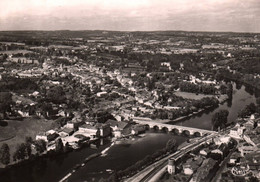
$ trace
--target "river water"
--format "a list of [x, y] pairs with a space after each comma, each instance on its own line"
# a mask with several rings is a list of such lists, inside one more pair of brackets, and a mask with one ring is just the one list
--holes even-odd
[[[158, 132], [148, 131], [144, 137], [140, 137], [130, 140], [125, 141], [120, 144], [115, 144], [110, 148], [105, 156], [96, 158], [90, 161], [83, 167], [74, 173], [68, 180], [72, 182], [85, 181], [97, 181], [101, 178], [106, 178], [110, 175], [108, 170], [119, 170], [124, 169], [133, 164], [147, 155], [152, 154], [156, 151], [164, 147], [169, 139], [174, 138], [176, 139], [178, 144], [182, 143], [188, 138], [184, 136], [180, 136]], [[102, 145], [98, 149], [84, 148], [59, 156], [38, 160], [25, 165], [12, 168], [0, 176], [0, 181], [7, 182], [53, 182], [58, 181], [64, 177], [68, 173], [69, 173], [76, 164], [80, 164], [85, 158], [94, 153], [103, 150], [111, 145], [110, 140], [104, 140]], [[173, 124], [194, 127], [211, 130], [212, 129], [211, 118], [214, 113], [221, 109], [229, 109], [228, 121], [234, 121], [237, 117], [237, 113], [246, 105], [252, 102], [256, 103], [256, 97], [251, 93], [247, 92], [244, 86], [241, 87], [233, 84], [234, 89], [232, 102], [226, 102], [217, 108], [183, 120]]]

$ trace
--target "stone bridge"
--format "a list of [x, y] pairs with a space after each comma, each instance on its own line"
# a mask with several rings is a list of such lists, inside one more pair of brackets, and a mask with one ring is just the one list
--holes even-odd
[[207, 134], [216, 133], [215, 131], [200, 129], [196, 128], [188, 127], [183, 126], [175, 125], [160, 123], [153, 121], [133, 120], [135, 121], [133, 122], [147, 126], [147, 127], [162, 130], [171, 131], [177, 134], [184, 133], [188, 135], [191, 135], [202, 136]]

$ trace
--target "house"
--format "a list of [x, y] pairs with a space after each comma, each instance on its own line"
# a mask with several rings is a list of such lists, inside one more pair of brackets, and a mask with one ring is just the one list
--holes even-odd
[[238, 150], [241, 154], [241, 156], [244, 156], [250, 153], [252, 153], [258, 150], [258, 147], [254, 146], [241, 146], [237, 148], [239, 149]]
[[69, 134], [63, 131], [61, 131], [58, 133], [61, 138], [68, 137], [69, 135]]
[[184, 165], [183, 163], [183, 171], [185, 175], [192, 175], [201, 164], [203, 161], [203, 159], [201, 157], [197, 157], [193, 159], [192, 158], [188, 159]]
[[20, 110], [16, 111], [23, 117], [29, 117], [29, 111], [27, 110], [20, 111], [22, 110]]
[[123, 117], [119, 115], [114, 115], [112, 114], [117, 121], [121, 122], [123, 119]]
[[58, 113], [59, 114], [55, 114], [58, 116], [67, 117], [69, 117], [69, 113], [63, 110], [59, 110]]
[[45, 132], [42, 132], [36, 135], [36, 140], [43, 140], [47, 142], [48, 142], [48, 140], [47, 136]]
[[194, 168], [192, 164], [187, 164], [183, 165], [183, 170], [185, 175], [192, 175], [194, 171]]
[[212, 150], [209, 155], [210, 157], [211, 158], [215, 160], [221, 160], [223, 157], [223, 152], [219, 149], [214, 149], [216, 150]]
[[110, 120], [107, 120], [106, 124], [109, 124], [111, 129], [114, 130], [112, 131], [119, 129], [120, 130], [127, 129], [125, 128], [129, 127], [130, 124], [125, 122], [117, 122], [119, 121], [108, 119]]
[[108, 124], [97, 123], [96, 125], [96, 129], [97, 127], [99, 131], [99, 136], [104, 137], [105, 137], [111, 134], [111, 132], [110, 125]]
[[122, 110], [124, 111], [120, 114], [127, 120], [129, 120], [134, 117], [134, 112], [133, 112], [130, 110], [124, 109], [126, 110]]
[[219, 146], [224, 143], [227, 144], [230, 142], [231, 138], [230, 136], [222, 135], [221, 136], [213, 138], [213, 142], [217, 145]]
[[236, 139], [242, 139], [244, 133], [245, 127], [242, 127], [238, 124], [236, 124], [236, 126], [230, 130], [230, 132], [229, 136]]
[[53, 141], [54, 140], [59, 136], [55, 130], [49, 130], [49, 131], [41, 133], [40, 132], [37, 136], [36, 134], [36, 140], [43, 140], [47, 142]]
[[143, 103], [145, 104], [144, 105], [151, 107], [153, 107], [153, 105], [152, 101], [147, 101]]
[[113, 134], [115, 138], [121, 138], [122, 136], [122, 131], [120, 130], [117, 130], [113, 131]]
[[210, 150], [207, 148], [201, 150], [200, 149], [199, 154], [203, 156], [207, 156], [209, 154]]
[[112, 130], [113, 135], [116, 137], [121, 137], [124, 130], [127, 130], [125, 129], [129, 128], [130, 124], [125, 122], [117, 122], [119, 121], [109, 119], [106, 123], [106, 124], [110, 124], [109, 125]]
[[63, 145], [67, 145], [65, 144], [67, 143], [71, 146], [76, 148], [77, 147], [80, 140], [79, 138], [72, 136], [68, 136], [64, 138], [62, 138]]
[[146, 129], [144, 125], [134, 125], [132, 128], [131, 133], [132, 135], [136, 135], [142, 133], [144, 133]]
[[76, 129], [83, 124], [85, 123], [81, 121], [77, 122], [78, 121], [68, 121], [66, 125], [64, 126], [67, 128]]
[[207, 178], [210, 173], [210, 172], [216, 165], [217, 161], [214, 160], [210, 158], [208, 158], [204, 160], [202, 164], [197, 170], [197, 172], [193, 175], [191, 180], [189, 181], [192, 182], [197, 182], [206, 181]]
[[97, 95], [99, 97], [101, 97], [107, 94], [108, 93], [104, 91], [102, 92], [98, 92]]
[[88, 124], [84, 124], [78, 127], [78, 132], [83, 133], [89, 136], [91, 136], [95, 138], [98, 134], [98, 130], [97, 127], [96, 127], [93, 125]]
[[72, 128], [65, 128], [61, 131], [67, 134], [69, 136], [70, 136], [74, 133], [74, 129]]

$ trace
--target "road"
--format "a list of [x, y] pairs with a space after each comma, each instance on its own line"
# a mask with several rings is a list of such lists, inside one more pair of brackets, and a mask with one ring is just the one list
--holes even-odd
[[134, 182], [138, 181], [141, 182], [156, 181], [152, 178], [155, 177], [160, 171], [164, 171], [163, 169], [167, 166], [168, 160], [168, 159], [172, 158], [176, 160], [183, 156], [185, 154], [193, 150], [199, 146], [203, 143], [210, 139], [217, 136], [219, 134], [215, 133], [214, 133], [207, 136], [203, 137], [199, 139], [195, 142], [180, 149], [176, 152], [160, 160], [144, 169], [132, 177], [125, 180], [123, 181], [128, 182]]

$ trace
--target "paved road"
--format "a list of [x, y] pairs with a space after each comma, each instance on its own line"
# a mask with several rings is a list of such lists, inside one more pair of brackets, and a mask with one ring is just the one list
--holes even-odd
[[203, 137], [199, 139], [195, 142], [182, 148], [178, 151], [164, 158], [149, 166], [137, 174], [132, 177], [125, 180], [125, 182], [134, 182], [138, 181], [141, 182], [156, 181], [152, 178], [156, 176], [156, 174], [160, 172], [160, 171], [164, 171], [165, 167], [167, 166], [168, 160], [168, 159], [172, 158], [176, 160], [183, 156], [185, 154], [191, 151], [196, 148], [201, 144], [212, 138], [217, 136], [216, 132], [215, 134], [214, 132], [213, 134]]

